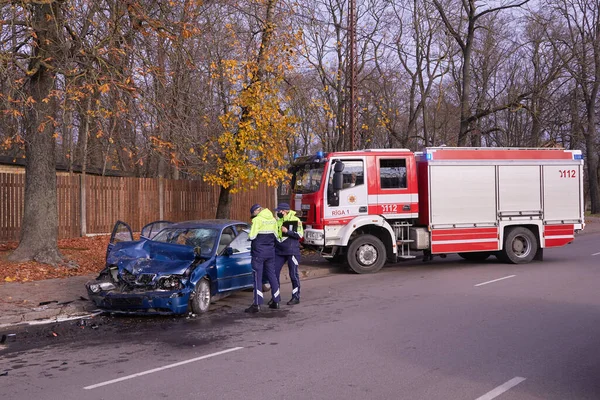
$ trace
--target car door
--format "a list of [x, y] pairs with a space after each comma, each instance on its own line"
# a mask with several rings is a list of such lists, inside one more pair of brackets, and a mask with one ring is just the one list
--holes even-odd
[[110, 252], [116, 243], [124, 242], [133, 241], [133, 236], [132, 231], [129, 225], [122, 221], [117, 221], [113, 228], [111, 236], [107, 247], [106, 256], [106, 260]]
[[232, 241], [216, 257], [218, 291], [220, 292], [239, 289], [253, 286], [253, 274], [251, 266], [250, 241], [248, 238], [248, 230], [240, 230]]
[[155, 221], [148, 224], [143, 227], [141, 233], [141, 237], [143, 237], [149, 239], [153, 239], [154, 236], [163, 229], [168, 226], [172, 224], [174, 222], [161, 220], [159, 221]]

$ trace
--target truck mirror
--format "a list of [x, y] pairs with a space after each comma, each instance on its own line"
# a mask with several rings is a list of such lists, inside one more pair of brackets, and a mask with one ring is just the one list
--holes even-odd
[[343, 187], [343, 176], [342, 172], [335, 171], [333, 177], [333, 188], [335, 192], [336, 192], [342, 189]]
[[343, 172], [345, 166], [343, 162], [339, 161], [336, 161], [334, 165], [334, 171], [335, 173], [339, 173]]

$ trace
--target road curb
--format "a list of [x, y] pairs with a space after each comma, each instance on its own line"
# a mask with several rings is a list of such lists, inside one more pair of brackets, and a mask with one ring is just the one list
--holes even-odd
[[96, 306], [91, 302], [79, 300], [66, 305], [59, 305], [43, 309], [23, 312], [22, 314], [11, 315], [0, 317], [0, 329], [17, 326], [29, 325], [41, 322], [39, 321], [58, 322], [63, 319], [87, 315], [94, 310], [96, 310]]
[[[331, 266], [325, 267], [321, 266], [301, 265], [300, 264], [299, 269], [300, 280], [308, 280], [327, 276], [335, 274], [339, 274], [343, 272], [339, 266]], [[285, 265], [280, 276], [280, 281], [283, 285], [283, 283], [290, 283], [289, 273]]]

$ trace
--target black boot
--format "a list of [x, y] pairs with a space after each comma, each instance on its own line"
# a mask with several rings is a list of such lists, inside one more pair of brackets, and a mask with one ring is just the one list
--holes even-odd
[[251, 306], [246, 309], [245, 310], [246, 313], [256, 313], [260, 312], [260, 306], [256, 304], [252, 304]]
[[268, 306], [272, 306], [270, 305], [274, 303], [274, 300], [271, 298], [268, 303]]
[[288, 304], [286, 305], [296, 305], [300, 303], [300, 299], [297, 297], [292, 297], [292, 299], [286, 303]]
[[275, 301], [271, 302], [270, 301], [269, 308], [274, 309], [279, 309], [280, 307], [280, 306], [279, 302], [273, 302]]

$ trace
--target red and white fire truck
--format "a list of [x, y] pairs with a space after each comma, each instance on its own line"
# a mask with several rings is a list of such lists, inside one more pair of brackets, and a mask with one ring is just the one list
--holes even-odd
[[321, 153], [296, 159], [292, 169], [292, 204], [305, 224], [304, 245], [319, 249], [323, 256], [333, 261], [347, 261], [350, 268], [358, 273], [371, 273], [380, 270], [385, 262], [415, 258], [415, 251], [423, 251], [424, 261], [435, 255], [458, 253], [463, 259], [481, 261], [493, 255], [506, 262], [523, 264], [542, 257], [544, 248], [563, 246], [571, 242], [576, 231], [584, 228], [583, 185], [583, 158], [580, 150], [503, 148], [459, 148], [437, 147], [414, 153], [407, 149], [377, 149], [347, 152]]

